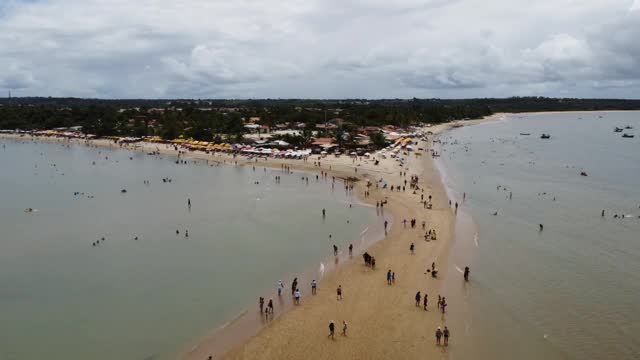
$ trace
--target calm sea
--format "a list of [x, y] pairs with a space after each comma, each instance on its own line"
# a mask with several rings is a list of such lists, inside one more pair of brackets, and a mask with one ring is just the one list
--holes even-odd
[[[455, 282], [448, 290], [461, 295], [452, 300], [451, 312], [458, 311], [454, 321], [457, 346], [450, 349], [452, 358], [549, 359], [640, 359], [640, 137], [640, 112], [593, 112], [557, 114], [510, 115], [496, 122], [456, 129], [441, 136], [442, 157], [438, 162], [453, 197], [463, 204], [460, 211], [449, 271], [457, 273], [467, 265], [471, 266], [471, 283]], [[621, 133], [614, 131], [614, 127], [634, 127]], [[636, 138], [621, 138], [622, 133], [636, 134]], [[551, 139], [540, 139], [542, 133], [550, 133]]]
[[[315, 175], [308, 174], [309, 182], [302, 181], [302, 173], [287, 174], [257, 167], [209, 166], [203, 161], [188, 165], [176, 164], [172, 157], [159, 158], [129, 151], [90, 148], [82, 145], [66, 145], [0, 140], [0, 359], [142, 359], [163, 358], [246, 310], [255, 311], [258, 296], [272, 296], [279, 278], [290, 284], [293, 277], [308, 269], [317, 272], [321, 262], [332, 256], [332, 244], [337, 244], [343, 251], [351, 241], [360, 241], [362, 233], [376, 217], [375, 210], [356, 203], [338, 181], [332, 190], [331, 180], [316, 180]], [[91, 244], [103, 237], [105, 241], [95, 247]], [[274, 182], [275, 175], [283, 177], [280, 184]], [[324, 220], [320, 214], [323, 208], [328, 212]], [[302, 284], [303, 296], [309, 286]]]

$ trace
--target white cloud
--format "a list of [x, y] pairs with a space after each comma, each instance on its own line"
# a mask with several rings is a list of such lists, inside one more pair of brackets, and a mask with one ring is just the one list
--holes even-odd
[[638, 0], [540, 0], [535, 1], [509, 0], [305, 0], [185, 0], [180, 2], [165, 0], [40, 0], [36, 1], [0, 0], [0, 88], [13, 88], [18, 95], [125, 97], [446, 97], [532, 95], [618, 96], [633, 97], [638, 93], [640, 76], [640, 14]]

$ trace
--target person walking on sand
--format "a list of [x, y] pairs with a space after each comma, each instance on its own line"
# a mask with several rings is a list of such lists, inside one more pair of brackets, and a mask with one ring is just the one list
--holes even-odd
[[411, 243], [410, 246], [410, 251], [413, 256], [414, 254], [414, 243]]
[[273, 300], [271, 297], [270, 299], [267, 306], [268, 313], [272, 314], [274, 313]]
[[315, 279], [313, 281], [312, 279], [311, 285], [312, 295], [316, 295], [317, 289], [317, 283]]
[[301, 291], [300, 293], [299, 289], [296, 289], [294, 294], [295, 298], [295, 304], [298, 305], [299, 305], [301, 296]]
[[341, 335], [346, 337], [347, 335], [347, 325], [346, 321], [343, 320], [343, 326]]
[[450, 335], [450, 332], [446, 325], [444, 328], [443, 334], [444, 338], [444, 346], [448, 346], [449, 339]]
[[263, 313], [264, 302], [264, 298], [263, 297], [259, 297], [259, 305], [260, 313]]
[[337, 289], [337, 300], [342, 300], [342, 289], [340, 284]]
[[440, 305], [442, 312], [442, 314], [445, 314], [447, 305], [445, 297], [442, 297], [441, 305]]
[[387, 275], [387, 281], [388, 285], [391, 285], [392, 283], [392, 274], [391, 270], [388, 270]]
[[420, 291], [418, 291], [415, 296], [416, 304], [415, 306], [418, 307], [420, 306], [421, 299], [421, 295]]
[[330, 335], [329, 333], [328, 338], [334, 339], [334, 335], [335, 325], [334, 321], [332, 320], [329, 325]]
[[435, 333], [436, 339], [436, 341], [437, 345], [441, 345], [441, 339], [443, 335], [443, 333], [440, 327], [438, 327]]
[[427, 311], [428, 299], [428, 294], [425, 293], [423, 299], [423, 307], [425, 311]]

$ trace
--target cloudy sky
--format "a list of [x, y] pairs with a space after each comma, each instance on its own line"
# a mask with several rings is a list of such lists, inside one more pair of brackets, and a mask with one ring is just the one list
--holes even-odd
[[434, 97], [447, 98], [525, 95], [640, 98], [640, 0], [220, 0], [0, 0], [0, 92], [9, 89], [17, 96], [68, 96], [114, 98], [383, 98]]

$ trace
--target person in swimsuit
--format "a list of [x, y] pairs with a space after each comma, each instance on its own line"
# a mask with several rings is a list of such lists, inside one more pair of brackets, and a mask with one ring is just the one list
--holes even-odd
[[269, 313], [273, 314], [274, 312], [273, 300], [271, 297], [270, 299], [267, 306], [268, 312]]

